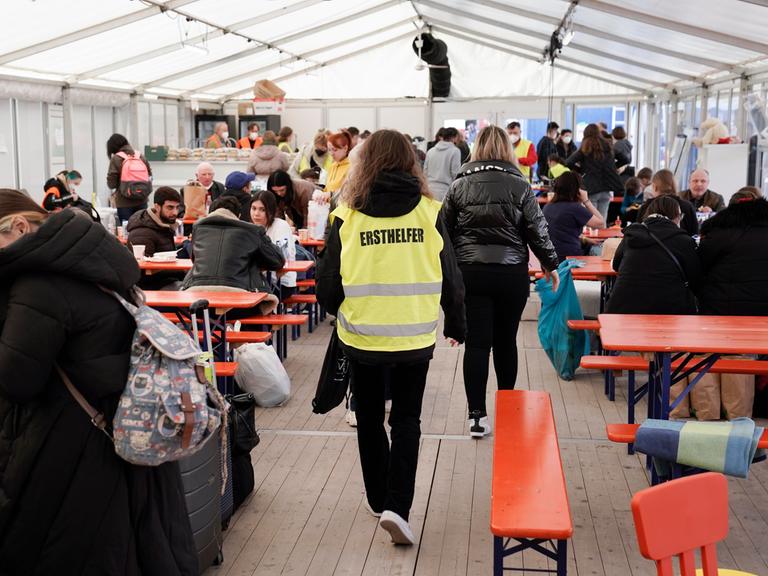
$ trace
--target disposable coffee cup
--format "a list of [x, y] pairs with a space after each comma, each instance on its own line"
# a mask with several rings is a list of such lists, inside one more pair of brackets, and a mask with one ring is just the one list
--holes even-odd
[[146, 245], [133, 245], [132, 247], [134, 256], [137, 260], [141, 260], [144, 258]]
[[304, 242], [308, 241], [309, 237], [309, 234], [308, 229], [304, 228], [305, 229], [300, 229], [298, 230], [298, 234], [300, 242]]

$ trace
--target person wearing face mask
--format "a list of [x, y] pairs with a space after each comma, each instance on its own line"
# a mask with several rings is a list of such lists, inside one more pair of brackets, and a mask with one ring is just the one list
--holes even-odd
[[293, 178], [299, 179], [301, 173], [308, 169], [319, 167], [323, 171], [328, 171], [333, 161], [333, 157], [328, 151], [327, 134], [323, 129], [316, 133], [312, 143], [305, 145], [295, 159], [293, 163], [289, 168], [289, 172]]
[[91, 203], [84, 200], [77, 194], [77, 189], [80, 185], [82, 181], [82, 176], [77, 170], [63, 170], [44, 184], [45, 195], [42, 204], [43, 208], [50, 212], [56, 212], [68, 207], [78, 208], [86, 213], [96, 222], [100, 222], [100, 216]]
[[562, 158], [566, 159], [576, 151], [577, 147], [573, 141], [573, 135], [572, 130], [567, 128], [562, 130], [556, 144], [558, 156]]
[[57, 366], [66, 374], [80, 393], [111, 423], [127, 381], [135, 321], [106, 289], [127, 297], [141, 275], [135, 257], [104, 228], [75, 209], [49, 213], [19, 191], [0, 188], [0, 431], [0, 567], [2, 574], [109, 574], [113, 576], [137, 576], [149, 573], [188, 576], [200, 574], [178, 463], [171, 462], [155, 466], [136, 466], [118, 457], [111, 440], [92, 425], [89, 417], [63, 385]]
[[547, 132], [540, 140], [537, 145], [536, 151], [538, 158], [538, 176], [540, 181], [547, 177], [549, 170], [549, 160], [550, 156], [557, 153], [557, 147], [556, 143], [558, 138], [559, 130], [559, 125], [555, 122], [549, 122], [547, 126]]
[[516, 121], [512, 121], [507, 126], [507, 131], [511, 145], [512, 145], [514, 154], [519, 165], [521, 173], [529, 180], [531, 179], [531, 167], [536, 165], [538, 161], [536, 150], [532, 142], [521, 137], [521, 127], [520, 123]]
[[618, 276], [606, 307], [606, 313], [623, 314], [696, 314], [696, 304], [694, 295], [703, 285], [704, 278], [695, 242], [680, 226], [682, 214], [679, 204], [672, 195], [656, 197], [649, 203], [641, 225], [637, 223], [628, 226], [614, 256], [612, 265]]
[[218, 149], [227, 146], [227, 142], [229, 138], [228, 126], [226, 122], [219, 122], [215, 125], [214, 132], [206, 141], [205, 148], [211, 148]]
[[237, 148], [246, 149], [254, 149], [260, 147], [264, 141], [259, 135], [259, 127], [257, 122], [250, 122], [247, 127], [248, 133], [237, 141]]

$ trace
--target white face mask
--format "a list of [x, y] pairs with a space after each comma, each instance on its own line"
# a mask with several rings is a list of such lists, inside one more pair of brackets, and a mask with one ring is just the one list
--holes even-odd
[[509, 137], [510, 142], [514, 145], [515, 144], [520, 140], [520, 136], [516, 134], [510, 134]]
[[258, 136], [258, 132], [250, 132], [249, 135], [250, 140], [256, 141], [254, 140], [256, 140]]
[[229, 138], [229, 133], [226, 131], [222, 133], [221, 137], [225, 140]]
[[567, 144], [571, 143], [572, 139], [572, 137], [570, 136], [564, 136], [566, 137], [562, 137], [562, 141], [566, 144]]

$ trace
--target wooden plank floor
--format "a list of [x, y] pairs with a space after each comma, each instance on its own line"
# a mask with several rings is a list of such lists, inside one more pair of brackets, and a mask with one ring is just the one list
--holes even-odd
[[[481, 576], [492, 574], [492, 540], [489, 529], [490, 488], [493, 436], [479, 441], [469, 440], [462, 374], [462, 350], [439, 345], [431, 365], [422, 416], [423, 435], [411, 523], [418, 540], [414, 547], [395, 547], [363, 506], [364, 493], [354, 431], [345, 423], [343, 406], [324, 416], [312, 414], [310, 405], [330, 330], [327, 322], [314, 333], [290, 344], [286, 367], [292, 378], [293, 396], [283, 408], [258, 409], [256, 417], [262, 440], [252, 455], [256, 480], [255, 492], [236, 514], [224, 536], [224, 565], [207, 570], [204, 576], [292, 575], [397, 576]], [[539, 345], [535, 321], [522, 322], [518, 337], [520, 367], [517, 388], [549, 391], [552, 398], [574, 525], [574, 535], [569, 545], [569, 576], [653, 576], [656, 570], [638, 552], [630, 508], [631, 494], [649, 485], [640, 456], [627, 456], [625, 446], [612, 445], [605, 437], [605, 423], [626, 421], [625, 385], [619, 381], [615, 403], [605, 399], [600, 374], [580, 371], [573, 382], [560, 380]], [[730, 479], [730, 536], [719, 549], [721, 565], [767, 576], [768, 570], [768, 463], [753, 465], [749, 480]], [[516, 567], [535, 569], [555, 567], [537, 554], [528, 551], [517, 559]], [[488, 390], [488, 408], [492, 420], [495, 385], [492, 374]]]

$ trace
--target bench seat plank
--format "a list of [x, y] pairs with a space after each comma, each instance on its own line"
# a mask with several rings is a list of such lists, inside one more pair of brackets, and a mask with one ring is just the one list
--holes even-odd
[[549, 393], [538, 391], [512, 390], [497, 392], [492, 485], [491, 530], [495, 536], [518, 538], [536, 538], [562, 540], [570, 538], [573, 531], [565, 481]]
[[[616, 424], [606, 424], [606, 430], [608, 439], [617, 443], [634, 443], [640, 424], [624, 424], [618, 423]], [[768, 428], [764, 429], [761, 437], [758, 443], [758, 448], [768, 449]]]
[[[612, 370], [625, 370], [648, 371], [648, 361], [639, 356], [583, 356], [580, 363], [581, 367], [587, 369]], [[709, 371], [711, 373], [739, 374], [756, 375], [768, 374], [768, 361], [760, 360], [734, 359], [718, 359]], [[680, 366], [682, 361], [678, 360], [672, 363], [673, 370]], [[693, 360], [687, 364], [691, 367], [697, 361]]]

